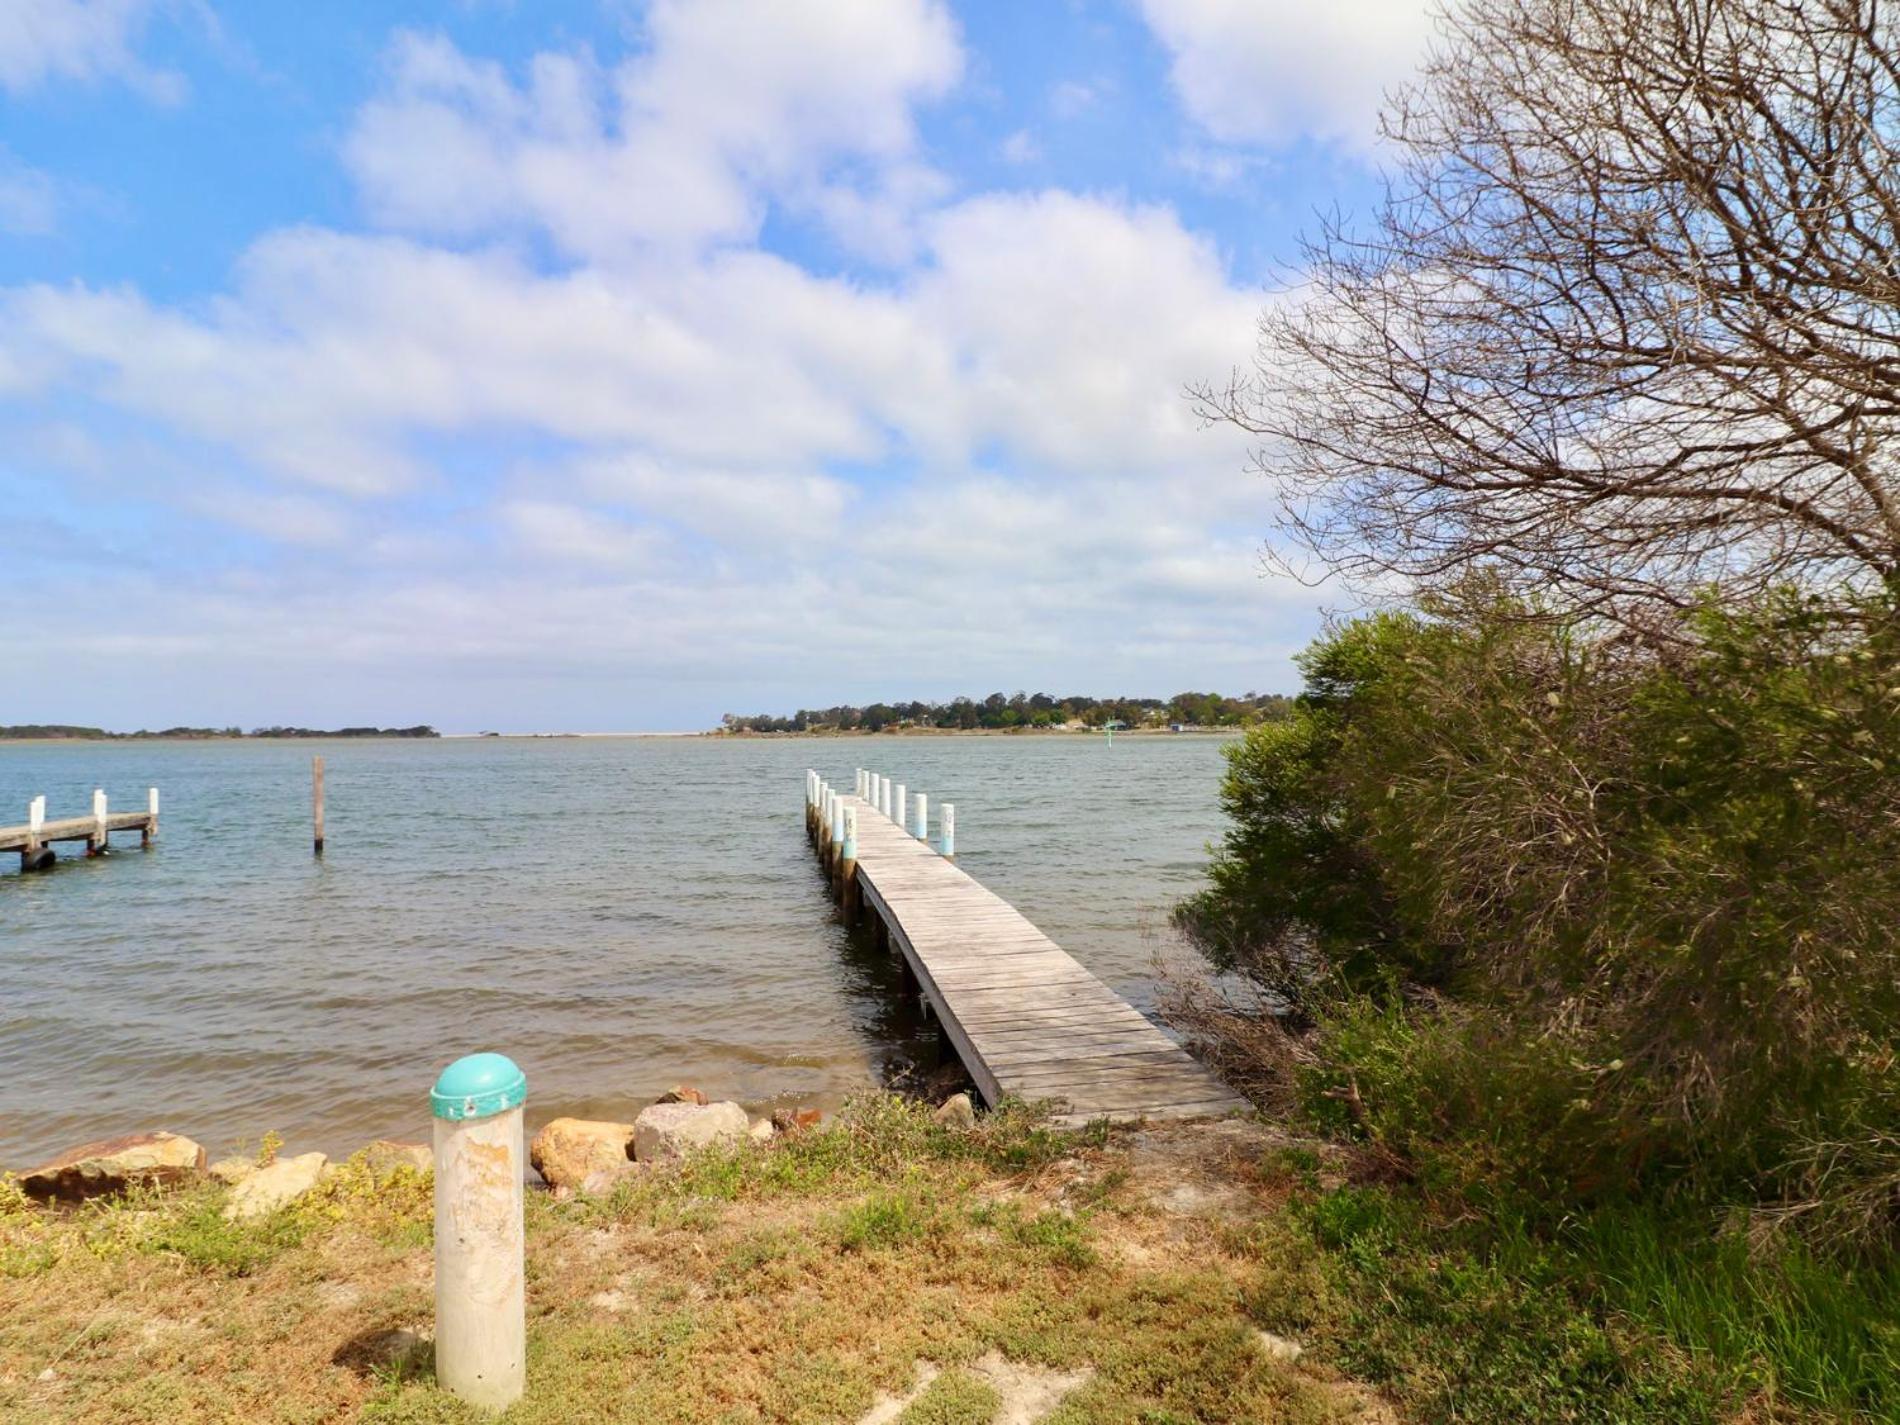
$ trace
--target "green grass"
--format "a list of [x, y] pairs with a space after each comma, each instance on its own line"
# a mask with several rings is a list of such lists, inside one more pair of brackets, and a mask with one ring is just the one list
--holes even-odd
[[1725, 1421], [1745, 1411], [1764, 1417], [1884, 1421], [1900, 1419], [1900, 1293], [1892, 1272], [1864, 1274], [1818, 1262], [1793, 1246], [1751, 1256], [1745, 1242], [1717, 1239], [1706, 1223], [1622, 1208], [1573, 1218], [1555, 1238], [1538, 1235], [1519, 1219], [1436, 1215], [1414, 1191], [1401, 1187], [1309, 1188], [1300, 1173], [1286, 1216], [1262, 1225], [1244, 1245], [1263, 1265], [1247, 1299], [1263, 1327], [1299, 1337], [1342, 1371], [1386, 1385], [1420, 1421]]
[[895, 1425], [987, 1425], [1001, 1404], [1001, 1398], [996, 1390], [987, 1383], [964, 1371], [952, 1370], [937, 1377], [922, 1395], [902, 1412]]

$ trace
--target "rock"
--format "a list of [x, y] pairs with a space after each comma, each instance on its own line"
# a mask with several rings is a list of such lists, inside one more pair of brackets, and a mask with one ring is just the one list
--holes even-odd
[[822, 1116], [819, 1110], [818, 1109], [778, 1110], [771, 1115], [771, 1123], [778, 1133], [794, 1133], [816, 1126], [820, 1123]]
[[74, 1201], [123, 1191], [133, 1185], [174, 1186], [193, 1180], [206, 1170], [206, 1151], [194, 1141], [166, 1130], [88, 1143], [72, 1149], [20, 1176], [20, 1187], [35, 1198]]
[[592, 1175], [624, 1166], [632, 1155], [633, 1124], [563, 1118], [550, 1121], [535, 1135], [530, 1148], [530, 1162], [548, 1184], [557, 1189], [580, 1187]]
[[968, 1093], [958, 1093], [947, 1099], [932, 1115], [937, 1124], [956, 1130], [967, 1130], [975, 1128], [976, 1118], [972, 1101]]
[[644, 1162], [678, 1158], [695, 1149], [714, 1143], [745, 1140], [749, 1132], [750, 1121], [743, 1108], [735, 1102], [723, 1102], [707, 1105], [684, 1103], [656, 1104], [642, 1111], [636, 1120], [633, 1132], [635, 1159]]
[[1303, 1355], [1303, 1348], [1300, 1343], [1263, 1330], [1256, 1330], [1257, 1344], [1264, 1355], [1273, 1360], [1289, 1363], [1296, 1361]]
[[748, 1135], [754, 1142], [770, 1142], [775, 1136], [776, 1131], [769, 1119], [761, 1118], [752, 1121]]
[[422, 1174], [433, 1174], [433, 1149], [426, 1145], [385, 1140], [376, 1140], [361, 1150], [363, 1160], [373, 1177], [380, 1180], [401, 1169], [410, 1169]]
[[672, 1088], [655, 1100], [656, 1104], [686, 1103], [702, 1106], [707, 1105], [709, 1101], [706, 1095], [696, 1087], [679, 1085]]
[[327, 1155], [320, 1152], [312, 1152], [280, 1159], [261, 1168], [234, 1186], [224, 1214], [227, 1219], [238, 1220], [253, 1218], [278, 1210], [306, 1193], [318, 1183], [328, 1162]]
[[227, 1186], [234, 1186], [256, 1172], [259, 1166], [254, 1158], [241, 1156], [231, 1156], [210, 1164], [208, 1172], [213, 1179]]

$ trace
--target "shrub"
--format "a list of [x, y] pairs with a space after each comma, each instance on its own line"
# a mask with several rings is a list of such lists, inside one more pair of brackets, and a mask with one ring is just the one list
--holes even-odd
[[1306, 690], [1288, 722], [1255, 729], [1231, 753], [1223, 800], [1233, 822], [1205, 890], [1178, 917], [1219, 969], [1246, 972], [1291, 1010], [1295, 1028], [1313, 1026], [1307, 1099], [1418, 1163], [1454, 1142], [1462, 1182], [1499, 1181], [1552, 1205], [1651, 1191], [1741, 1197], [1843, 1242], [1891, 1243], [1900, 1189], [1900, 621], [1883, 605], [1843, 623], [1790, 596], [1744, 610], [1699, 610], [1660, 643], [1638, 646], [1484, 599], [1346, 624], [1305, 655]]

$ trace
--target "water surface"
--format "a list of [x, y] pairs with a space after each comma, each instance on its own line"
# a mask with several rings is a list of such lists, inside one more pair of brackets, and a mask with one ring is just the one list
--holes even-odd
[[[757, 1108], [788, 1101], [831, 1104], [919, 1053], [919, 1028], [886, 959], [848, 936], [834, 914], [802, 832], [802, 769], [811, 765], [844, 788], [862, 764], [957, 805], [959, 861], [1136, 1004], [1148, 1005], [1156, 929], [1201, 873], [1205, 844], [1218, 835], [1219, 739], [1185, 736], [900, 738], [812, 740], [619, 739], [23, 744], [0, 746], [0, 823], [23, 822], [29, 797], [46, 793], [51, 817], [85, 814], [95, 784], [120, 808], [142, 807], [148, 784], [162, 788], [161, 838], [148, 853], [129, 832], [108, 858], [87, 862], [67, 843], [54, 873], [20, 877], [14, 855], [0, 856], [0, 1166], [21, 1167], [75, 1141], [164, 1126], [194, 1136], [215, 1153], [275, 1127], [294, 1147], [346, 1152], [375, 1136], [426, 1137], [426, 1090], [442, 1063], [476, 1048], [509, 1052], [529, 1075], [531, 1123], [560, 1114], [622, 1117], [682, 1079]], [[328, 850], [320, 862], [310, 852], [309, 758], [326, 755]]]

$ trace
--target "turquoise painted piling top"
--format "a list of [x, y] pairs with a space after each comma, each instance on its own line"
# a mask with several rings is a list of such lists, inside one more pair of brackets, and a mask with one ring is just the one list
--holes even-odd
[[497, 1053], [483, 1052], [462, 1057], [443, 1070], [430, 1093], [432, 1113], [439, 1119], [458, 1120], [487, 1117], [521, 1105], [526, 1097], [526, 1075], [509, 1057]]

